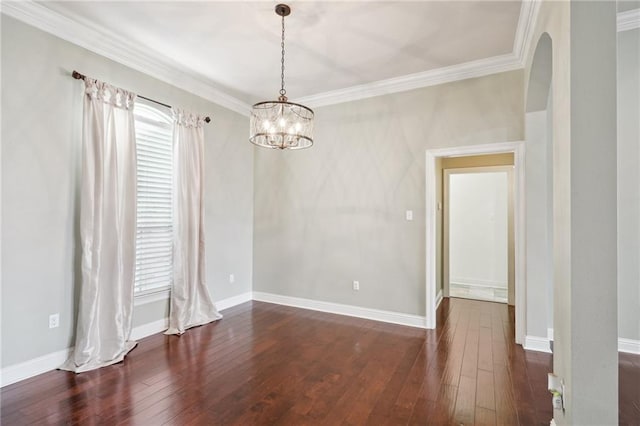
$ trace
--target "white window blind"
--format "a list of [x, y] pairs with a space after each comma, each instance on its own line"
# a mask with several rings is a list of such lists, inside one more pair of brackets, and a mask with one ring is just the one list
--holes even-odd
[[138, 101], [134, 107], [137, 155], [137, 221], [135, 282], [134, 293], [139, 294], [154, 292], [170, 288], [172, 283], [172, 171], [172, 121], [170, 116], [154, 107]]

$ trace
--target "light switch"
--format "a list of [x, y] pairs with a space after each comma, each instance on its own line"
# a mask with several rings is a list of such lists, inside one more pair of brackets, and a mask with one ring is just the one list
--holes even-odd
[[408, 221], [412, 221], [413, 219], [413, 211], [411, 210], [407, 210], [406, 213], [406, 220]]

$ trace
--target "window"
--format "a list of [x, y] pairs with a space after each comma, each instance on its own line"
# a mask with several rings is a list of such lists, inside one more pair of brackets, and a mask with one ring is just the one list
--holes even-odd
[[141, 295], [168, 290], [172, 284], [172, 164], [172, 120], [169, 114], [138, 100], [134, 108], [137, 156], [137, 209], [136, 262], [134, 294]]

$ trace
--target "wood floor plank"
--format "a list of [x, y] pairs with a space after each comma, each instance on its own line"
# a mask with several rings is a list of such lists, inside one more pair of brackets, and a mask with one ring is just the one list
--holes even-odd
[[455, 423], [464, 425], [473, 424], [475, 415], [476, 383], [476, 379], [466, 376], [461, 376], [459, 384], [456, 399], [454, 418]]
[[407, 424], [413, 426], [422, 425], [426, 425], [430, 414], [435, 412], [437, 408], [436, 402], [426, 400], [422, 398], [418, 398], [415, 405], [410, 418]]
[[423, 344], [407, 379], [388, 417], [390, 424], [405, 424], [409, 422], [413, 415], [415, 408], [419, 401], [426, 402], [426, 400], [420, 398], [420, 392], [425, 379], [426, 374], [429, 363], [437, 349], [432, 345]]
[[[421, 340], [416, 339], [411, 346], [408, 347], [380, 397], [378, 402], [370, 414], [367, 423], [371, 424], [375, 423], [380, 424], [385, 424], [390, 423], [392, 418], [395, 418], [395, 423], [402, 422], [401, 418], [406, 418], [410, 417], [412, 409], [412, 405], [410, 401], [400, 406], [395, 405], [406, 383], [411, 382], [410, 373], [412, 373], [414, 366], [418, 357], [424, 351], [424, 346]], [[407, 408], [402, 412], [400, 408], [404, 406]]]
[[474, 424], [477, 426], [496, 426], [496, 415], [495, 411], [487, 409], [482, 407], [476, 406], [475, 413], [475, 419]]
[[478, 369], [488, 371], [493, 371], [493, 357], [492, 353], [491, 332], [491, 328], [487, 327], [480, 327], [478, 334]]
[[494, 411], [495, 411], [495, 394], [493, 373], [485, 370], [478, 370], [476, 393], [476, 406]]
[[456, 400], [458, 388], [455, 386], [444, 384], [440, 388], [439, 394], [435, 404], [435, 409], [427, 414], [426, 424], [450, 424], [453, 422]]
[[[509, 425], [548, 424], [552, 416], [549, 393], [545, 390], [547, 373], [552, 370], [552, 355], [526, 351], [514, 343], [514, 309], [501, 304], [460, 299], [444, 299], [437, 313], [438, 327], [434, 330], [426, 330], [258, 302], [249, 302], [225, 311], [222, 321], [191, 329], [182, 336], [154, 335], [142, 340], [122, 363], [82, 374], [54, 371], [2, 388], [0, 392], [0, 423], [10, 425], [70, 424], [87, 425], [326, 425], [347, 424], [400, 425], [450, 424]], [[620, 425], [638, 425], [640, 416], [640, 355], [620, 354]]]
[[504, 426], [519, 424], [516, 408], [515, 398], [513, 394], [512, 385], [507, 366], [498, 365], [494, 365], [494, 388], [495, 392], [496, 420], [498, 425], [506, 425]]
[[464, 376], [475, 379], [477, 375], [478, 368], [479, 340], [479, 329], [470, 329], [467, 334], [465, 342], [465, 346], [461, 371], [461, 375]]

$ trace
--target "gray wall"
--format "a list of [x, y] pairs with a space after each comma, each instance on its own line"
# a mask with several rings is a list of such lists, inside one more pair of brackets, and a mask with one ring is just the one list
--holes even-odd
[[[616, 424], [618, 417], [618, 336], [617, 255], [617, 151], [616, 147], [617, 133], [617, 60], [616, 5], [611, 2], [570, 2], [570, 151], [569, 160], [570, 195], [562, 203], [570, 208], [570, 270], [571, 278], [569, 303], [556, 305], [554, 320], [568, 320], [571, 328], [563, 343], [571, 355], [571, 373], [565, 391], [568, 397], [568, 409], [559, 423], [587, 425]], [[565, 286], [561, 280], [555, 282]]]
[[618, 169], [617, 173], [618, 187], [618, 315], [619, 337], [640, 340], [640, 28], [618, 33]]
[[[247, 140], [247, 118], [200, 98], [2, 15], [2, 281], [2, 365], [8, 366], [69, 347], [73, 344], [75, 309], [79, 285], [78, 200], [78, 182], [80, 170], [82, 105], [82, 82], [72, 79], [69, 74], [73, 69], [133, 91], [171, 104], [211, 115], [213, 120], [205, 129], [207, 265], [207, 280], [214, 299], [219, 300], [250, 291], [252, 278], [253, 174], [253, 151]], [[162, 319], [166, 312], [166, 301], [135, 307], [134, 326]], [[60, 328], [48, 329], [48, 315], [60, 312]], [[235, 284], [228, 284], [229, 273], [235, 273]]]
[[622, 12], [640, 8], [640, 1], [636, 0], [617, 0], [617, 10], [618, 12]]
[[527, 335], [545, 338], [548, 333], [548, 328], [553, 328], [552, 293], [553, 286], [552, 207], [552, 188], [549, 179], [552, 175], [551, 150], [552, 146], [549, 137], [549, 110], [543, 110], [532, 112], [527, 112], [525, 119], [526, 129], [526, 158], [525, 163], [526, 183], [526, 261]]
[[[316, 112], [315, 145], [309, 150], [293, 152], [256, 151], [255, 167], [254, 272], [254, 290], [258, 291], [419, 315], [425, 315], [425, 149], [523, 140], [523, 83], [521, 70], [395, 94], [319, 108]], [[414, 221], [405, 221], [405, 210], [413, 210]], [[360, 292], [352, 291], [352, 280], [360, 280]]]

